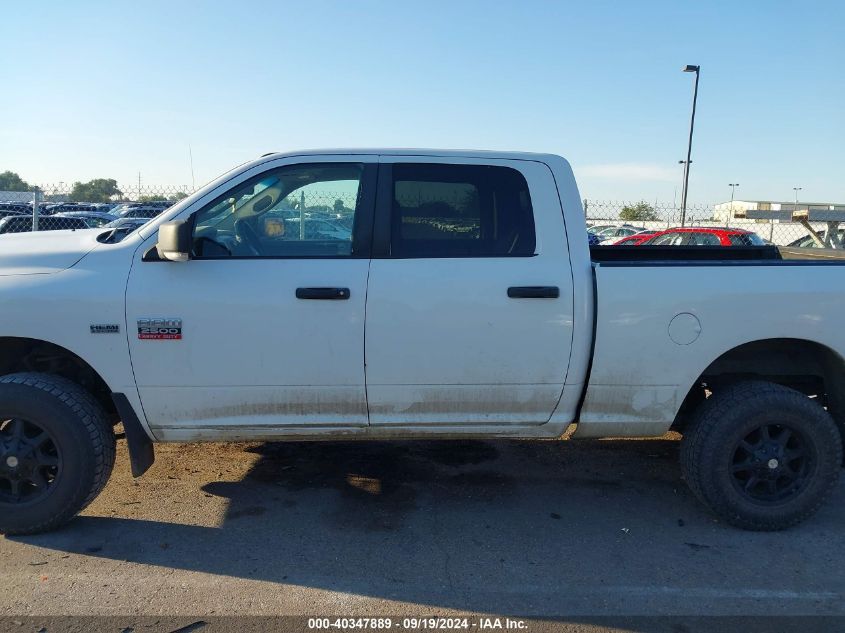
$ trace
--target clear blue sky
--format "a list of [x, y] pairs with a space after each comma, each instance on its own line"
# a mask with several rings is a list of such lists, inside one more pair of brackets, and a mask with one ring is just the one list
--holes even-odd
[[368, 146], [509, 149], [560, 153], [571, 160], [586, 198], [671, 200], [680, 186], [694, 76], [679, 71], [684, 64], [702, 65], [690, 192], [690, 201], [715, 202], [729, 197], [728, 182], [740, 182], [737, 198], [791, 199], [793, 186], [801, 186], [804, 200], [845, 202], [845, 3], [838, 0], [789, 2], [770, 0], [714, 1], [441, 1], [179, 2], [154, 0], [90, 2], [47, 1], [6, 3], [0, 50], [3, 97], [0, 104], [0, 171], [11, 169], [33, 184], [107, 177], [156, 184], [191, 183], [187, 145], [192, 144], [197, 186], [239, 163], [266, 152], [315, 147]]

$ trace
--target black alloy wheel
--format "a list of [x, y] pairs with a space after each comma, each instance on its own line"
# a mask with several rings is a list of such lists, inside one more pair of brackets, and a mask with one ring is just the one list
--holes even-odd
[[12, 504], [24, 504], [38, 502], [50, 493], [61, 474], [61, 456], [57, 445], [52, 435], [38, 424], [20, 418], [0, 419], [0, 478], [0, 501]]
[[739, 492], [750, 500], [762, 504], [773, 505], [781, 503], [801, 493], [807, 486], [815, 469], [817, 458], [814, 448], [799, 431], [783, 424], [767, 424], [759, 427], [747, 435], [738, 443], [733, 457], [731, 469], [733, 482]]

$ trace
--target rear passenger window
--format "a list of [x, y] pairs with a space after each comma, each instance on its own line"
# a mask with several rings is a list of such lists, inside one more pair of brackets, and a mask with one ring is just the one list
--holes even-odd
[[647, 245], [672, 246], [680, 245], [684, 234], [676, 233], [669, 233], [651, 239], [646, 242]]
[[690, 233], [687, 244], [697, 246], [697, 245], [720, 246], [721, 242], [717, 236], [711, 233]]
[[[759, 236], [753, 233], [748, 233], [746, 234], [733, 234], [729, 235], [729, 240], [732, 246], [756, 246], [765, 244]], [[812, 244], [812, 238], [808, 238], [811, 246]], [[805, 246], [803, 242], [799, 246]]]
[[521, 173], [508, 167], [401, 163], [393, 165], [393, 191], [391, 231], [391, 254], [395, 257], [421, 258], [430, 257], [491, 257], [530, 256], [534, 254], [536, 242], [532, 207], [527, 183]]

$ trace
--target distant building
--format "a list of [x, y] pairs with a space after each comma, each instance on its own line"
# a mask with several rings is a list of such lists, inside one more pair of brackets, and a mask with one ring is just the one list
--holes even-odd
[[845, 211], [845, 204], [839, 203], [827, 203], [805, 202], [799, 201], [796, 206], [796, 202], [763, 200], [735, 200], [731, 202], [725, 202], [714, 205], [714, 219], [721, 221], [729, 221], [738, 215], [742, 217], [746, 211], [789, 211], [826, 210]]

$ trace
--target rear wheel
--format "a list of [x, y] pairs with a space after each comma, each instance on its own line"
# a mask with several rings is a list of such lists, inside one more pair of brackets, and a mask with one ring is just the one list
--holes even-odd
[[112, 470], [115, 454], [115, 438], [105, 413], [97, 401], [77, 384], [58, 376], [35, 373], [20, 373], [0, 377], [0, 531], [9, 534], [22, 534], [46, 531], [64, 524], [85, 507], [102, 490]]
[[842, 442], [835, 421], [817, 402], [792, 389], [767, 382], [756, 381], [737, 384], [718, 391], [699, 407], [684, 435], [681, 451], [681, 461], [685, 478], [693, 491], [713, 512], [732, 525], [751, 530], [780, 530], [799, 523], [816, 512], [831, 492], [837, 480], [842, 461]]

